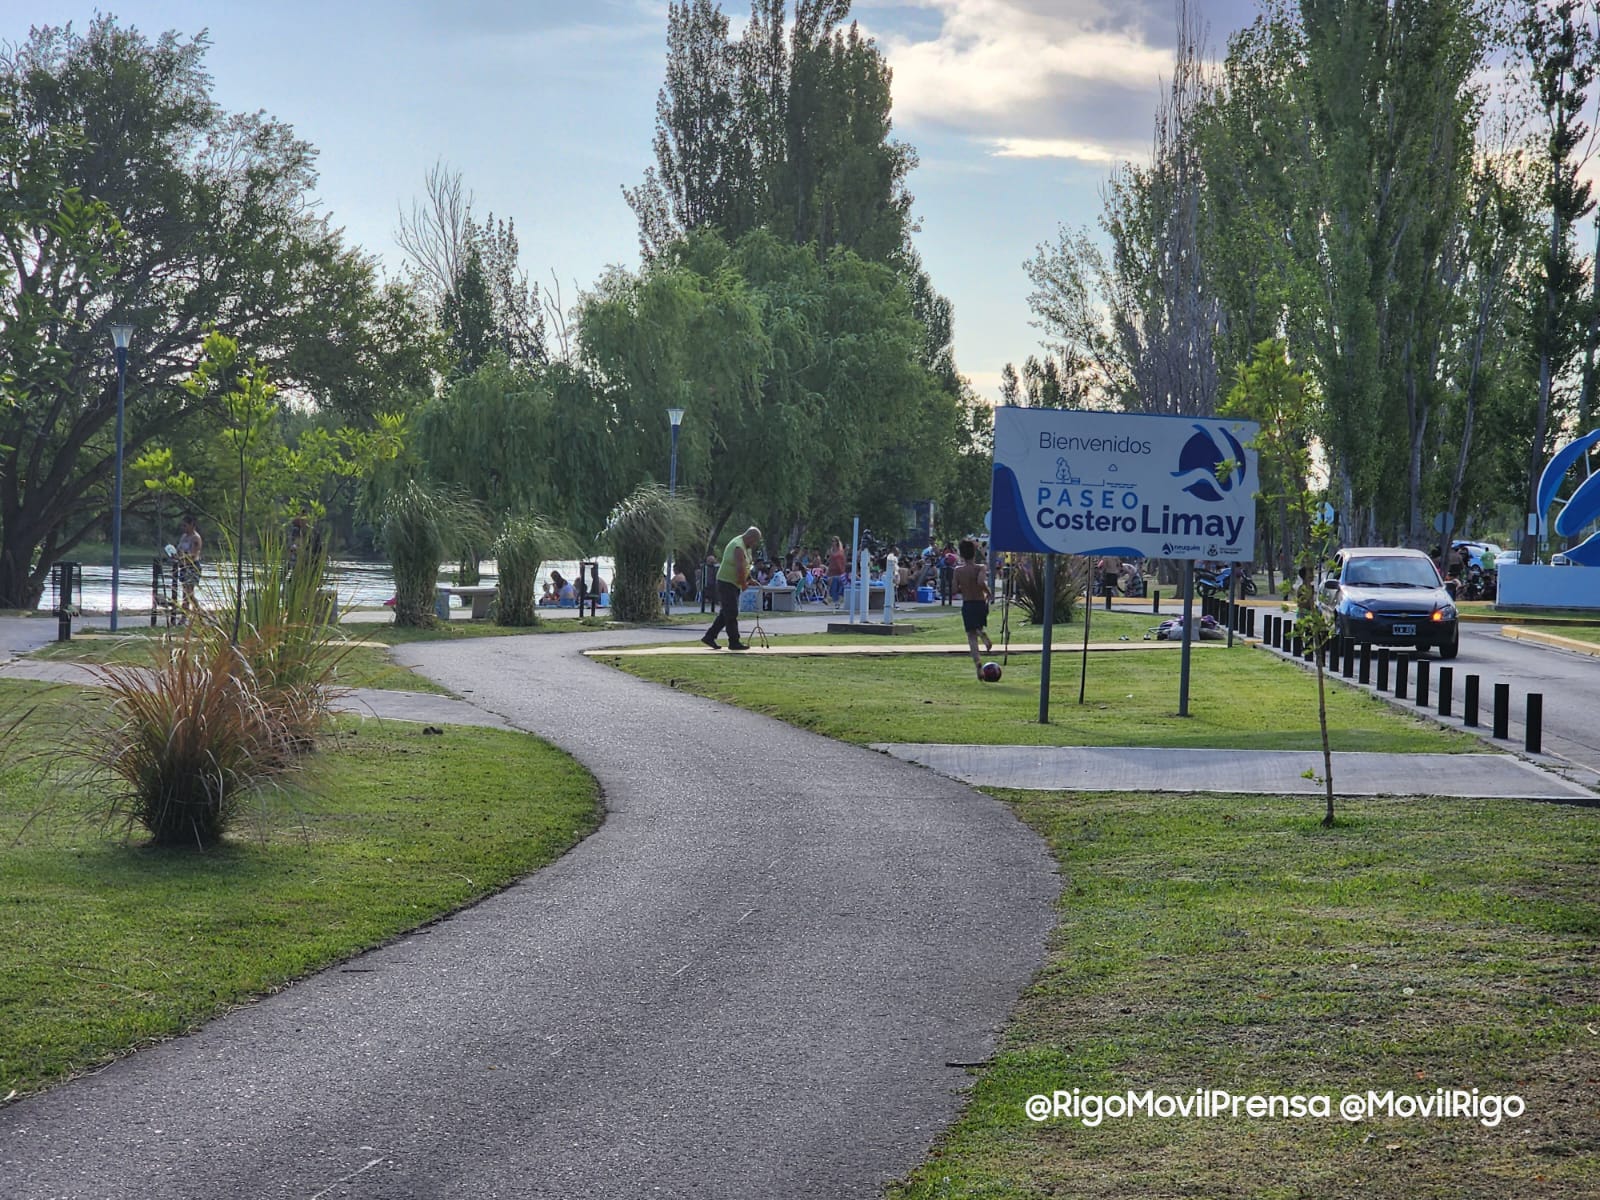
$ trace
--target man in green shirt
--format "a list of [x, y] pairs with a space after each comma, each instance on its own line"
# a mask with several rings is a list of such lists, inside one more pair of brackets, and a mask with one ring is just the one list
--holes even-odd
[[717, 589], [720, 608], [717, 618], [707, 632], [700, 640], [713, 649], [720, 648], [717, 641], [718, 634], [725, 628], [729, 637], [728, 649], [739, 651], [749, 648], [740, 639], [738, 625], [739, 600], [750, 575], [751, 553], [761, 541], [762, 535], [758, 527], [752, 526], [727, 543], [717, 572]]

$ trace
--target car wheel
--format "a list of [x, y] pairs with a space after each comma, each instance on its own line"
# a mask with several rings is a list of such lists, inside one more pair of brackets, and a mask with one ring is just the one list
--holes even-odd
[[1452, 630], [1450, 640], [1439, 647], [1440, 658], [1446, 660], [1452, 660], [1457, 657], [1459, 650], [1459, 628]]

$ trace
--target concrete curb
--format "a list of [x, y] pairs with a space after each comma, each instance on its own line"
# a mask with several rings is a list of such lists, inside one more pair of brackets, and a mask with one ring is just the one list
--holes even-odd
[[1589, 642], [1519, 626], [1508, 626], [1501, 626], [1500, 634], [1511, 639], [1526, 641], [1600, 658], [1600, 643]]

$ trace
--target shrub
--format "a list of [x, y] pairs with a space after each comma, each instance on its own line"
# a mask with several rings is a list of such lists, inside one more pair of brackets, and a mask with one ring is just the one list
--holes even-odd
[[[1023, 610], [1029, 624], [1043, 624], [1045, 602], [1045, 557], [1041, 555], [1019, 555], [1014, 558], [1009, 585], [1014, 603]], [[1089, 560], [1080, 556], [1057, 555], [1056, 559], [1053, 615], [1056, 622], [1069, 623], [1075, 619], [1076, 605], [1083, 595], [1089, 579], [1090, 567]]]
[[288, 732], [275, 709], [262, 698], [246, 660], [227, 639], [194, 630], [164, 644], [154, 667], [104, 666], [95, 669], [110, 698], [109, 727], [89, 744], [100, 746], [91, 763], [103, 779], [112, 815], [147, 830], [157, 846], [195, 845], [204, 849], [219, 841], [237, 814], [244, 797], [282, 771], [287, 760]]

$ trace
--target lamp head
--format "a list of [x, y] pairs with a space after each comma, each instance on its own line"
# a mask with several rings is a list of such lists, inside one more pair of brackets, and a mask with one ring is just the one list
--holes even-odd
[[115, 350], [126, 350], [129, 345], [133, 331], [133, 326], [129, 324], [120, 323], [111, 325], [110, 330]]
[[672, 427], [676, 428], [681, 425], [685, 411], [683, 408], [673, 407], [666, 410]]

